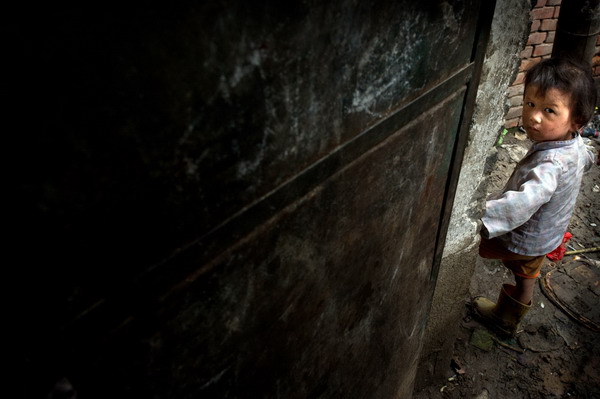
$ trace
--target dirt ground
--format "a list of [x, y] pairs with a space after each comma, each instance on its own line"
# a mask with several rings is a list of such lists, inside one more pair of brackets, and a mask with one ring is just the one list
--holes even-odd
[[[453, 359], [449, 359], [448, 379], [415, 395], [416, 399], [435, 398], [600, 398], [600, 332], [591, 329], [600, 325], [600, 252], [587, 252], [582, 254], [565, 256], [561, 261], [553, 262], [547, 260], [534, 292], [533, 306], [522, 324], [523, 330], [516, 339], [504, 340], [492, 333], [470, 316], [470, 299], [480, 294], [496, 300], [501, 283], [513, 283], [512, 275], [499, 261], [478, 259], [468, 298], [465, 298], [465, 306], [459, 335], [455, 341]], [[574, 235], [567, 245], [567, 251], [600, 246], [600, 166], [595, 166], [585, 176], [569, 230]], [[501, 188], [510, 175], [516, 163], [525, 153], [531, 142], [519, 131], [511, 131], [504, 139], [504, 144], [497, 148], [497, 160], [490, 162], [489, 172], [490, 176], [488, 192], [493, 192]], [[557, 305], [544, 294], [543, 285], [551, 297], [558, 298]], [[584, 317], [594, 322], [588, 328], [581, 321]], [[597, 139], [589, 140], [599, 150], [600, 145]]]

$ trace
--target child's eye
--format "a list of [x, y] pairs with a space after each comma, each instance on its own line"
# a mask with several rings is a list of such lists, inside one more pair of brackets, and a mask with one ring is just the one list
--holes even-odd
[[532, 102], [528, 102], [525, 104], [529, 107], [534, 107], [534, 104]]
[[545, 108], [544, 111], [548, 113], [554, 113], [554, 110], [550, 108]]

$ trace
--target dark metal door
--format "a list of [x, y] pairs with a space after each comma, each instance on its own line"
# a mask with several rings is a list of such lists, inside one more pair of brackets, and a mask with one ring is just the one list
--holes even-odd
[[224, 2], [111, 10], [51, 9], [33, 16], [22, 13], [6, 29], [22, 62], [13, 73], [30, 78], [14, 86], [18, 101], [26, 102], [29, 89], [41, 93], [39, 118], [27, 139], [32, 162], [25, 166], [20, 186], [23, 227], [16, 232], [25, 237], [32, 228], [38, 233], [16, 247], [24, 255], [17, 281], [37, 276], [29, 294], [18, 299], [25, 374], [34, 382], [29, 393], [41, 392], [61, 377], [67, 377], [83, 397], [283, 397], [378, 398], [409, 397], [471, 112], [493, 5], [474, 0], [361, 2], [341, 0], [326, 2]]

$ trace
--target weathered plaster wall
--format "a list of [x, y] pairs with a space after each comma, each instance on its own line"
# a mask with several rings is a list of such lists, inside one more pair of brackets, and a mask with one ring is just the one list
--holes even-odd
[[506, 107], [505, 101], [508, 87], [516, 75], [520, 60], [518, 56], [526, 41], [529, 30], [529, 12], [531, 5], [527, 0], [498, 0], [496, 7], [476, 101], [476, 106], [472, 121], [468, 145], [465, 152], [443, 256], [425, 337], [423, 355], [418, 378], [417, 389], [427, 386], [435, 379], [450, 371], [450, 362], [454, 337], [453, 330], [458, 327], [475, 264], [477, 253], [479, 220], [483, 209], [485, 177], [484, 172], [486, 162], [494, 153], [493, 145], [502, 126]]

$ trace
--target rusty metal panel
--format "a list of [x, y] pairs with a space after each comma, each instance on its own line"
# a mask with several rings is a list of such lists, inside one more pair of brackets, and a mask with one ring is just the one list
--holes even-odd
[[[127, 396], [196, 397], [409, 397], [436, 264], [436, 249], [443, 238], [444, 206], [452, 181], [448, 178], [463, 145], [456, 135], [465, 123], [477, 70], [473, 62], [480, 1], [391, 1], [374, 4], [344, 0], [324, 3], [221, 2], [112, 10], [50, 9], [44, 14], [27, 15], [30, 31], [13, 22], [5, 28], [20, 45], [18, 58], [26, 61], [21, 71], [32, 78], [15, 96], [17, 104], [35, 89], [44, 102], [37, 129], [26, 139], [32, 162], [25, 164], [19, 190], [21, 225], [16, 235], [35, 238], [21, 241], [16, 250], [24, 255], [17, 281], [36, 275], [17, 321], [28, 348], [32, 379], [71, 376], [85, 397]], [[32, 65], [45, 65], [36, 75]], [[61, 266], [48, 269], [48, 259]]]
[[[165, 295], [128, 332], [128, 326], [123, 327], [112, 351], [109, 346], [102, 368], [95, 373], [112, 381], [127, 376], [132, 391], [161, 397], [190, 398], [194, 397], [327, 398], [353, 397], [368, 398], [409, 397], [416, 368], [420, 340], [425, 327], [431, 270], [453, 143], [459, 122], [465, 91], [463, 87], [300, 198], [220, 257], [214, 267], [199, 275], [192, 275]], [[136, 374], [110, 367], [137, 364]], [[97, 377], [88, 382], [95, 389], [104, 389]], [[146, 379], [146, 375], [158, 375], [159, 379]], [[88, 370], [78, 370], [85, 375], [94, 375]]]
[[[39, 115], [32, 133], [21, 140], [31, 162], [25, 165], [22, 182], [25, 224], [35, 223], [48, 240], [39, 242], [44, 251], [62, 259], [70, 278], [86, 281], [82, 286], [92, 297], [114, 285], [113, 272], [130, 278], [217, 228], [223, 223], [423, 93], [470, 63], [478, 1], [392, 1], [369, 3], [345, 0], [333, 2], [287, 2], [284, 8], [268, 2], [212, 2], [155, 8], [121, 7], [117, 10], [50, 7], [35, 14], [24, 13], [22, 23], [14, 28], [14, 40], [21, 45], [15, 58], [25, 60], [16, 73], [29, 76], [15, 91], [40, 93]], [[91, 279], [79, 267], [81, 257], [96, 272]]]

